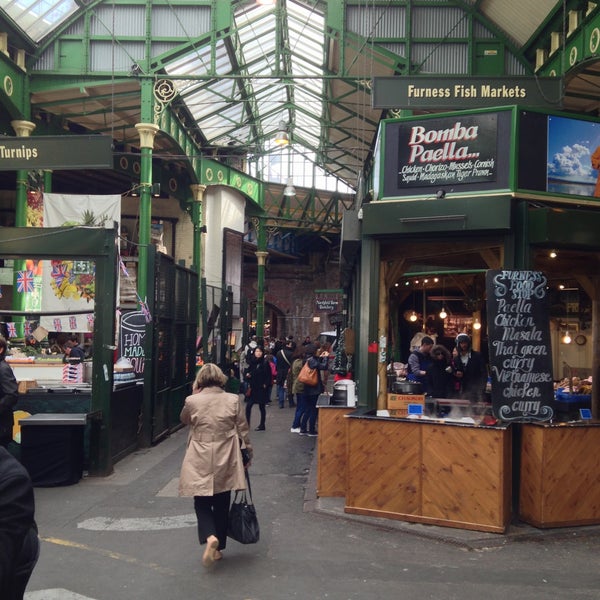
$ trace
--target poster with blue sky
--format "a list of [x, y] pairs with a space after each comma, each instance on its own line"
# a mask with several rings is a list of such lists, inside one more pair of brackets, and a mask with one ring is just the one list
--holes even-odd
[[549, 116], [548, 121], [547, 191], [553, 193], [600, 197], [600, 186], [597, 182], [600, 172], [600, 123], [593, 122], [563, 117]]

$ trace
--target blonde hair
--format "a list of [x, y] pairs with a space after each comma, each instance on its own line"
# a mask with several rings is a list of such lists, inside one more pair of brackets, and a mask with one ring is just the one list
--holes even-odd
[[196, 376], [193, 386], [194, 390], [210, 387], [224, 387], [228, 379], [221, 369], [216, 365], [212, 363], [206, 363], [201, 367]]

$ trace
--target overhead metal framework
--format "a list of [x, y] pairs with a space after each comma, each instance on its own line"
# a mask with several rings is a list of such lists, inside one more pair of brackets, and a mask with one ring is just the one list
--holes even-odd
[[[368, 178], [380, 119], [401, 114], [371, 107], [371, 81], [378, 76], [458, 75], [530, 75], [534, 72], [533, 39], [542, 35], [545, 27], [582, 3], [571, 0], [540, 0], [524, 3], [520, 0], [278, 0], [271, 6], [262, 6], [252, 0], [7, 0], [0, 6], [0, 22], [9, 32], [9, 45], [26, 47], [33, 120], [64, 129], [109, 133], [120, 148], [136, 147], [139, 138], [134, 125], [141, 120], [140, 91], [163, 80], [172, 82], [176, 92], [166, 105], [172, 131], [156, 138], [156, 155], [186, 162], [202, 156], [223, 161], [264, 181], [277, 183], [266, 196], [270, 215], [299, 214], [310, 204], [311, 193], [292, 199], [278, 195], [291, 172], [296, 188], [317, 188], [329, 215], [336, 214], [322, 190], [347, 202], [343, 192], [358, 189], [364, 176]], [[274, 139], [282, 123], [291, 141], [286, 159]]]

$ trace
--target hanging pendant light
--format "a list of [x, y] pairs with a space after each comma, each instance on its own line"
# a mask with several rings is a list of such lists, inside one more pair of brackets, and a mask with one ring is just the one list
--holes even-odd
[[[442, 304], [442, 308], [439, 314], [439, 316], [442, 320], [446, 319], [448, 315], [443, 305]], [[442, 279], [442, 303], [445, 295], [445, 279]]]
[[478, 330], [481, 329], [481, 324], [478, 318], [475, 318], [475, 320], [473, 324], [473, 328], [474, 330]]
[[290, 139], [287, 130], [287, 126], [285, 122], [281, 121], [279, 125], [279, 129], [277, 133], [274, 141], [276, 145], [281, 146], [286, 146], [290, 143]]
[[296, 191], [293, 185], [291, 176], [287, 179], [287, 184], [284, 189], [283, 194], [283, 195], [288, 197], [292, 197], [296, 195]]

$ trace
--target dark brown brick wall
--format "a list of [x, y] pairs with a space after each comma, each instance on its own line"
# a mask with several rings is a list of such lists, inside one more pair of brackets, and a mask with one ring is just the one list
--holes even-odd
[[[315, 301], [315, 290], [340, 288], [339, 265], [336, 263], [327, 263], [324, 254], [313, 254], [309, 265], [281, 264], [272, 264], [267, 261], [265, 281], [265, 320], [272, 320], [273, 335], [279, 338], [292, 334], [297, 341], [302, 341], [306, 335], [310, 335], [312, 339], [316, 338], [320, 331], [336, 329], [329, 324], [328, 312], [318, 312]], [[244, 264], [244, 274], [242, 294], [249, 303], [255, 303], [257, 296], [257, 269], [255, 264], [248, 263]], [[315, 316], [320, 316], [320, 322], [312, 322]]]

